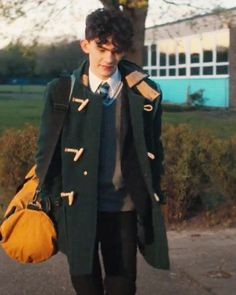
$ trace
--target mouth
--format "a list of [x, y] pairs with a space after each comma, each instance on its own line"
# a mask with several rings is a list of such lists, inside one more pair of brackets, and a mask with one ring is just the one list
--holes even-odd
[[114, 69], [114, 66], [106, 65], [101, 65], [101, 67], [105, 70], [110, 71]]

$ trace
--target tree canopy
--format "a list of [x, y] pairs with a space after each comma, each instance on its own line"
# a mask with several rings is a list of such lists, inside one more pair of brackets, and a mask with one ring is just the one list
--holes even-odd
[[[142, 63], [142, 52], [144, 43], [145, 25], [148, 13], [150, 14], [150, 3], [152, 3], [152, 8], [157, 7], [158, 11], [163, 10], [163, 18], [166, 18], [167, 13], [171, 10], [171, 7], [183, 7], [183, 14], [188, 7], [190, 16], [192, 14], [208, 12], [215, 9], [221, 9], [224, 3], [224, 0], [214, 0], [204, 1], [204, 5], [200, 5], [201, 0], [154, 0], [97, 0], [98, 4], [100, 2], [104, 7], [118, 9], [122, 10], [132, 21], [134, 26], [134, 46], [129, 55], [129, 58], [140, 64]], [[31, 23], [35, 23], [30, 34], [26, 34], [28, 38], [34, 36], [33, 42], [39, 38], [36, 36], [45, 31], [45, 27], [49, 24], [56, 26], [58, 22], [54, 17], [65, 15], [69, 8], [72, 14], [75, 6], [76, 8], [77, 21], [80, 17], [84, 18], [78, 8], [81, 2], [77, 0], [66, 1], [54, 0], [0, 0], [0, 21], [4, 21], [8, 23], [16, 22], [18, 19], [25, 18], [33, 12], [37, 13], [37, 17], [31, 18]], [[160, 19], [153, 13], [152, 18], [153, 24], [157, 24]], [[75, 31], [74, 37], [76, 37], [76, 33]]]

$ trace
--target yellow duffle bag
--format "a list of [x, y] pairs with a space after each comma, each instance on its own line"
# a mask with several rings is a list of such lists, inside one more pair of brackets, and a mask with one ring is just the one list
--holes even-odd
[[56, 233], [53, 222], [49, 217], [42, 209], [40, 202], [35, 198], [37, 191], [39, 180], [35, 173], [35, 165], [26, 176], [23, 184], [10, 203], [4, 215], [4, 218], [0, 226], [0, 244], [8, 256], [17, 261], [23, 263], [38, 263], [46, 260], [56, 253]]
[[[57, 238], [53, 222], [43, 210], [49, 211], [50, 204], [46, 204], [42, 210], [40, 195], [40, 191], [45, 179], [60, 136], [68, 109], [72, 91], [75, 80], [74, 75], [66, 77], [59, 77], [56, 89], [56, 94], [52, 101], [53, 109], [50, 122], [47, 126], [47, 135], [44, 134], [44, 141], [45, 143], [39, 167], [37, 167], [37, 171], [38, 177], [35, 172], [36, 166], [33, 167], [26, 176], [25, 180], [16, 194], [10, 203], [5, 213], [3, 221], [0, 224], [0, 244], [7, 254], [13, 259], [23, 263], [38, 263], [46, 260], [57, 252], [56, 242]], [[45, 199], [43, 203], [48, 203]]]

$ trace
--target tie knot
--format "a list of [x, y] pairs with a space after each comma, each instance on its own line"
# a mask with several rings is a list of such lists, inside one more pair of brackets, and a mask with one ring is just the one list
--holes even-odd
[[100, 83], [99, 89], [99, 93], [103, 95], [108, 95], [109, 89], [110, 87], [108, 83], [106, 82], [101, 84]]
[[103, 97], [103, 104], [106, 106], [108, 106], [112, 104], [115, 99], [116, 98], [111, 98], [109, 95], [109, 89], [110, 87], [109, 83], [105, 82], [103, 84], [102, 82], [98, 88], [98, 93], [102, 95]]

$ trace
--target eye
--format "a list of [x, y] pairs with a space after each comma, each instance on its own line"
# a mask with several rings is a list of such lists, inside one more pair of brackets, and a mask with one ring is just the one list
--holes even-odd
[[123, 56], [123, 54], [124, 54], [122, 50], [117, 50], [113, 51], [113, 54], [118, 57]]

